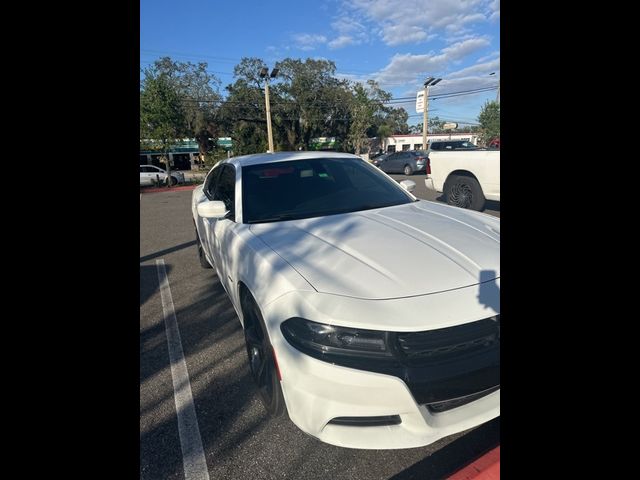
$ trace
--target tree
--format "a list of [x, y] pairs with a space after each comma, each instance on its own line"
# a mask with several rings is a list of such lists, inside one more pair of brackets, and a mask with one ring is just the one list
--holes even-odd
[[184, 134], [190, 138], [195, 138], [198, 143], [201, 158], [214, 148], [216, 144], [208, 139], [218, 137], [219, 130], [217, 122], [217, 111], [222, 98], [218, 91], [221, 82], [216, 76], [207, 72], [207, 63], [201, 62], [197, 64], [173, 61], [170, 57], [164, 57], [154, 62], [153, 69], [157, 75], [164, 75], [171, 83], [180, 97], [182, 102], [185, 120]]
[[441, 133], [450, 133], [442, 127], [446, 122], [444, 120], [440, 120], [438, 116], [434, 116], [428, 120], [428, 133], [436, 134]]
[[358, 155], [367, 139], [367, 132], [375, 122], [375, 116], [387, 111], [383, 103], [390, 101], [391, 94], [381, 89], [374, 80], [368, 80], [366, 86], [359, 82], [353, 83], [353, 94], [350, 111], [350, 121], [348, 139], [349, 144]]
[[171, 149], [185, 133], [185, 114], [182, 101], [175, 87], [166, 74], [158, 72], [151, 68], [144, 71], [145, 77], [142, 82], [140, 96], [140, 138], [151, 141], [160, 147], [166, 165], [168, 185], [171, 186], [171, 169], [168, 154]]
[[279, 68], [278, 82], [271, 91], [275, 93], [280, 101], [272, 102], [272, 114], [275, 116], [282, 140], [290, 149], [300, 145], [308, 149], [311, 137], [328, 136], [336, 137], [338, 141], [343, 141], [348, 132], [349, 105], [351, 97], [348, 81], [335, 78], [335, 63], [331, 61], [308, 59], [304, 60], [287, 58], [275, 65]]
[[[240, 155], [267, 151], [268, 142], [266, 128], [266, 111], [262, 80], [259, 76], [260, 69], [267, 66], [261, 59], [253, 57], [246, 57], [241, 59], [240, 63], [234, 67], [234, 75], [236, 79], [234, 83], [226, 87], [228, 95], [219, 112], [220, 127], [229, 136], [233, 138], [234, 144], [234, 152]], [[272, 104], [277, 101], [277, 95], [272, 94]]]
[[412, 134], [422, 134], [423, 130], [423, 124], [422, 122], [415, 125], [410, 126], [409, 129], [409, 133]]
[[487, 101], [482, 108], [478, 117], [478, 121], [480, 124], [480, 142], [485, 145], [495, 138], [500, 137], [500, 103], [493, 101]]

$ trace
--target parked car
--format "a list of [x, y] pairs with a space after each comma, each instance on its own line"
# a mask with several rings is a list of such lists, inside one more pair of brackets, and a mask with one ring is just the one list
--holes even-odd
[[491, 140], [487, 146], [490, 149], [495, 149], [500, 150], [500, 139], [498, 138], [494, 138], [496, 139]]
[[500, 416], [500, 218], [417, 199], [410, 192], [416, 184], [408, 179], [399, 184], [356, 155], [333, 152], [287, 152], [234, 157], [221, 162], [209, 172], [204, 183], [193, 190], [191, 206], [199, 261], [204, 268], [214, 268], [237, 313], [243, 329], [250, 373], [264, 408], [274, 417], [285, 413], [298, 428], [326, 443], [345, 447], [375, 449], [406, 448], [427, 445], [449, 435], [471, 428]]
[[434, 151], [447, 150], [474, 149], [478, 149], [478, 146], [469, 141], [455, 140], [450, 141], [435, 141], [431, 143], [429, 149]]
[[425, 179], [425, 185], [427, 189], [436, 192], [443, 192], [448, 204], [458, 207], [481, 211], [485, 208], [486, 199], [500, 201], [500, 151], [491, 149], [472, 149], [449, 152], [439, 151], [430, 152], [427, 164], [427, 175]]
[[[153, 165], [140, 165], [140, 186], [146, 186], [162, 184], [167, 184], [167, 171], [161, 168]], [[179, 171], [171, 171], [171, 185], [175, 185], [178, 183], [184, 183], [185, 179], [184, 174]]]
[[386, 173], [403, 173], [406, 175], [411, 175], [417, 172], [425, 172], [427, 153], [420, 150], [415, 150], [413, 151], [402, 151], [389, 154], [379, 165], [379, 168]]
[[384, 153], [378, 155], [371, 160], [371, 163], [376, 166], [379, 167], [382, 162], [391, 154], [389, 153]]

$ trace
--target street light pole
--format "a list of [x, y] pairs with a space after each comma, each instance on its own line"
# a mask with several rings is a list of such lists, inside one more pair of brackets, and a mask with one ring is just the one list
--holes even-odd
[[[269, 87], [269, 78], [267, 75], [269, 68], [263, 67], [259, 74], [261, 78], [265, 78], [265, 92], [266, 112], [267, 128], [269, 148], [269, 153], [273, 153], [274, 149], [271, 120], [270, 106]], [[278, 68], [274, 68], [269, 76], [274, 79], [280, 70]]]
[[425, 81], [424, 86], [423, 97], [424, 101], [423, 124], [423, 134], [422, 149], [427, 151], [427, 124], [428, 116], [427, 112], [428, 108], [428, 87], [434, 85], [438, 83], [442, 80], [441, 78], [435, 79], [434, 77], [430, 77]]
[[[499, 83], [496, 98], [496, 102], [499, 103], [500, 89], [500, 78], [498, 79]], [[490, 76], [495, 75], [495, 72], [492, 72], [488, 75]]]

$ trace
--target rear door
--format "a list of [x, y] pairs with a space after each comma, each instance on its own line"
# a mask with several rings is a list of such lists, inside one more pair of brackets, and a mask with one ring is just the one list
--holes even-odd
[[398, 153], [392, 153], [384, 159], [382, 163], [379, 166], [382, 171], [389, 174], [390, 170], [389, 169], [392, 164], [393, 160], [397, 154]]
[[404, 166], [409, 160], [409, 156], [410, 154], [406, 152], [403, 152], [399, 153], [393, 165], [393, 173], [403, 173]]
[[156, 181], [156, 175], [160, 175], [160, 180], [162, 180], [161, 172], [153, 166], [140, 166], [140, 185], [153, 185]]

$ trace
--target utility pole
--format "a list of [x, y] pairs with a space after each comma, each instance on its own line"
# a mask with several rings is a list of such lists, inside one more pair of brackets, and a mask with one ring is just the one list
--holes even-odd
[[427, 95], [428, 95], [427, 83], [425, 82], [424, 86], [423, 95], [424, 104], [423, 119], [423, 131], [422, 148], [423, 152], [427, 150], [427, 119], [428, 99]]
[[[261, 78], [265, 78], [265, 92], [266, 112], [267, 128], [269, 148], [269, 152], [272, 153], [274, 152], [274, 148], [272, 132], [271, 117], [270, 108], [269, 85], [268, 68], [263, 67], [259, 74]], [[269, 76], [274, 79], [280, 70], [278, 68], [274, 68]]]
[[428, 107], [428, 87], [435, 85], [441, 81], [441, 78], [436, 79], [433, 77], [429, 77], [424, 84], [424, 91], [423, 95], [424, 101], [423, 124], [423, 134], [422, 149], [427, 151], [427, 129], [428, 113], [427, 115]]

